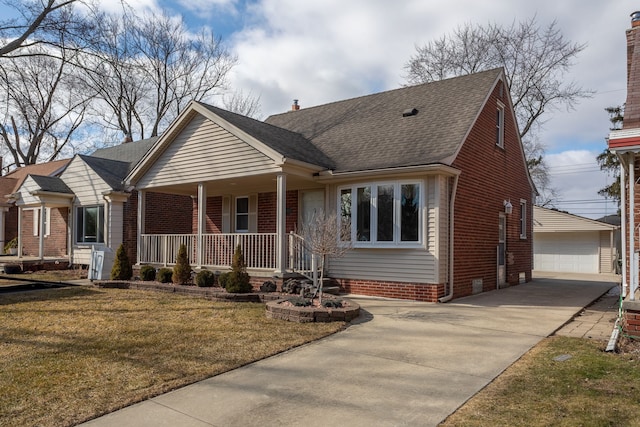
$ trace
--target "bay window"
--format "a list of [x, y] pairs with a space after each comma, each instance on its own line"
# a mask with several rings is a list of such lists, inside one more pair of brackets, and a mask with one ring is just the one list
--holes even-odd
[[339, 188], [338, 195], [339, 199], [340, 219], [344, 224], [351, 224], [351, 239], [356, 247], [376, 246], [385, 247], [403, 245], [409, 246], [422, 244], [422, 211], [423, 203], [421, 193], [422, 186], [421, 182], [405, 182], [398, 181], [392, 182], [359, 184]]

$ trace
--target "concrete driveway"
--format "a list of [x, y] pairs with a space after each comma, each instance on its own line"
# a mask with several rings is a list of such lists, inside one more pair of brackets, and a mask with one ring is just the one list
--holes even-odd
[[307, 427], [334, 425], [357, 426], [433, 426], [438, 424], [541, 340], [556, 331], [582, 309], [615, 285], [614, 278], [583, 276], [540, 277], [530, 283], [461, 299], [445, 304], [435, 304], [372, 298], [353, 297], [365, 311], [360, 318], [346, 330], [332, 336], [132, 406], [89, 422], [85, 426], [303, 426]]

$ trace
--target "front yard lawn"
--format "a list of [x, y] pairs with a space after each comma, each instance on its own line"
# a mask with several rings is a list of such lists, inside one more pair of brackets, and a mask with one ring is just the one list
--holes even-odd
[[265, 318], [265, 305], [250, 303], [216, 303], [202, 299], [156, 292], [80, 287], [0, 295], [0, 426], [69, 426], [196, 381], [215, 375], [333, 333], [344, 327], [344, 323], [317, 323], [299, 324]]
[[553, 337], [545, 340], [535, 347], [445, 421], [441, 426], [491, 427], [498, 426], [640, 426], [638, 411], [640, 407], [640, 355], [638, 346], [629, 344], [622, 354], [607, 353], [603, 351], [604, 343], [587, 339], [560, 337]]

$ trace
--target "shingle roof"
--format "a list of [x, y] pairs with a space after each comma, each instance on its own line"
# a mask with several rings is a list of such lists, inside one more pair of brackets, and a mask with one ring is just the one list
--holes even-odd
[[123, 180], [130, 169], [130, 163], [127, 162], [98, 157], [82, 155], [77, 155], [93, 170], [114, 190], [123, 190]]
[[37, 183], [41, 190], [58, 193], [74, 194], [69, 187], [63, 182], [61, 178], [57, 177], [50, 176], [30, 175], [33, 180]]
[[[333, 162], [333, 169], [337, 171], [349, 171], [433, 164], [451, 162], [474, 122], [502, 70], [496, 69], [475, 74], [393, 90], [271, 116], [266, 123], [298, 133], [308, 140]], [[403, 117], [403, 112], [416, 108], [417, 114]], [[306, 161], [313, 163], [311, 154]]]
[[298, 133], [244, 116], [203, 103], [198, 103], [214, 113], [229, 123], [235, 126], [281, 154], [288, 158], [306, 162], [325, 167], [330, 169], [334, 167], [334, 162], [302, 135]]
[[157, 141], [158, 137], [154, 137], [134, 142], [120, 144], [115, 146], [99, 149], [92, 153], [91, 156], [106, 159], [129, 163], [129, 170], [133, 168], [154, 144]]
[[[64, 169], [71, 159], [63, 159], [49, 162], [24, 166], [16, 169], [12, 171], [0, 178], [2, 182], [7, 181], [2, 186], [3, 190], [5, 188], [10, 190], [2, 194], [7, 194], [15, 192], [22, 183], [28, 174], [29, 175], [50, 176]], [[9, 189], [10, 184], [6, 183], [8, 182], [12, 183], [13, 187]]]

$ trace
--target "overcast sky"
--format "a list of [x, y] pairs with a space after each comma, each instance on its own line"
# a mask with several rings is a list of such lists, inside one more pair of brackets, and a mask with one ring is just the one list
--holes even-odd
[[[214, 0], [127, 0], [137, 9], [164, 8], [175, 14], [181, 14], [192, 28], [207, 25], [220, 35], [239, 59], [231, 80], [232, 87], [260, 96], [263, 116], [289, 110], [293, 99], [299, 99], [302, 108], [400, 87], [405, 82], [403, 66], [415, 51], [415, 47], [448, 33], [457, 26], [469, 23], [486, 24], [492, 22], [506, 26], [535, 16], [542, 27], [556, 20], [566, 39], [588, 45], [577, 59], [569, 78], [584, 88], [596, 91], [591, 99], [584, 100], [572, 111], [549, 111], [541, 138], [547, 149], [546, 158], [561, 200], [556, 207], [593, 218], [616, 212], [613, 204], [606, 204], [596, 192], [611, 180], [598, 169], [594, 157], [606, 147], [605, 139], [609, 131], [608, 117], [603, 108], [623, 104], [626, 97], [626, 51], [625, 30], [630, 27], [631, 2], [591, 0], [527, 0], [450, 0], [446, 2], [423, 0], [305, 0], [262, 0], [258, 1]], [[105, 7], [117, 7], [118, 0], [101, 1]]]

